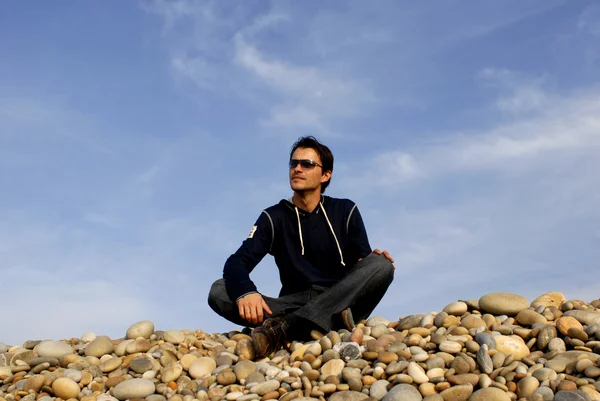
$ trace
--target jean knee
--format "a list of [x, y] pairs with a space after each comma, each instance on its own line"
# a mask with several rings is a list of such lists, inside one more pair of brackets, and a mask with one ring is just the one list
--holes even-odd
[[223, 279], [219, 279], [212, 284], [208, 296], [208, 303], [211, 308], [217, 313], [220, 309], [219, 305], [221, 300], [223, 299], [224, 295], [227, 296], [225, 284]]
[[383, 255], [375, 254], [371, 254], [373, 260], [370, 264], [371, 268], [374, 270], [373, 273], [382, 277], [383, 278], [391, 280], [393, 279], [395, 268], [391, 261]]

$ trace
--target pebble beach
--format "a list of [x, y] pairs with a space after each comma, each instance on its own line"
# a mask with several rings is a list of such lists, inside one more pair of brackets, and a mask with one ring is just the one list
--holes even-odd
[[290, 343], [287, 348], [261, 359], [255, 358], [251, 337], [237, 330], [226, 333], [207, 333], [201, 330], [158, 330], [151, 321], [140, 321], [127, 328], [122, 338], [110, 338], [99, 333], [86, 333], [79, 337], [57, 340], [31, 340], [19, 345], [0, 344], [0, 401], [115, 401], [119, 400], [172, 401], [330, 400], [439, 401], [507, 401], [511, 400], [556, 401], [600, 400], [600, 300], [567, 300], [561, 292], [550, 292], [529, 300], [517, 294], [496, 292], [487, 294], [478, 299], [452, 301], [440, 311], [389, 319], [377, 315], [359, 323], [353, 331], [342, 330], [325, 333], [311, 332], [312, 341]]

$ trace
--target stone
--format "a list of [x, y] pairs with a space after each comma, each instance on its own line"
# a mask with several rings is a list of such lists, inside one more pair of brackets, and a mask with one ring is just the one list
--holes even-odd
[[177, 345], [184, 342], [185, 338], [185, 336], [183, 332], [179, 330], [168, 330], [164, 332], [163, 337], [165, 341], [173, 344]]
[[111, 357], [100, 364], [100, 368], [103, 373], [109, 373], [115, 370], [120, 367], [122, 363], [121, 359], [117, 357], [118, 358]]
[[253, 360], [255, 357], [255, 350], [252, 341], [248, 339], [242, 339], [237, 342], [235, 347], [234, 354], [238, 356], [240, 360]]
[[415, 362], [410, 362], [408, 368], [408, 375], [412, 378], [415, 383], [420, 384], [425, 383], [429, 381], [429, 379], [424, 371], [422, 367]]
[[469, 399], [469, 401], [511, 401], [511, 399], [506, 392], [498, 388], [492, 387], [488, 387], [486, 388], [480, 389], [474, 392]]
[[236, 375], [230, 370], [224, 370], [226, 371], [221, 371], [217, 376], [217, 381], [220, 385], [224, 385], [225, 386], [230, 385], [236, 383]]
[[564, 313], [564, 316], [572, 317], [578, 320], [582, 324], [590, 326], [596, 324], [600, 324], [600, 312], [596, 311], [592, 312], [593, 311], [575, 310], [569, 310]]
[[74, 351], [70, 345], [66, 343], [62, 342], [47, 340], [49, 341], [43, 341], [36, 346], [34, 350], [38, 355], [40, 357], [50, 357], [59, 358], [66, 354], [73, 354]]
[[127, 329], [126, 336], [127, 339], [137, 339], [138, 337], [142, 337], [148, 340], [154, 332], [155, 327], [153, 322], [149, 320], [145, 320], [136, 323]]
[[380, 325], [383, 325], [388, 326], [390, 322], [389, 320], [383, 317], [375, 316], [368, 318], [365, 325], [368, 327], [372, 327]]
[[379, 380], [374, 383], [371, 386], [369, 390], [369, 396], [377, 400], [379, 400], [383, 399], [388, 392], [387, 388], [389, 384], [390, 383], [386, 380]]
[[525, 309], [529, 306], [529, 302], [522, 296], [515, 294], [503, 292], [494, 292], [482, 296], [479, 300], [479, 307], [486, 312], [498, 315], [504, 315], [513, 316], [518, 314], [521, 310]]
[[479, 383], [480, 379], [479, 375], [472, 373], [467, 373], [463, 374], [450, 375], [447, 379], [450, 384], [455, 385], [470, 384], [474, 387]]
[[94, 340], [97, 336], [95, 333], [91, 332], [87, 332], [82, 335], [81, 340], [86, 343], [88, 343]]
[[501, 352], [507, 355], [514, 355], [515, 360], [519, 360], [529, 355], [530, 355], [530, 351], [523, 339], [521, 337], [514, 335], [510, 336], [500, 335], [495, 337], [496, 345], [496, 349]]
[[62, 377], [55, 380], [52, 384], [52, 390], [56, 396], [61, 398], [65, 400], [72, 398], [77, 398], [80, 392], [79, 386], [73, 379]]
[[273, 379], [260, 383], [256, 384], [255, 386], [251, 387], [250, 391], [257, 394], [262, 396], [272, 391], [274, 391], [278, 389], [280, 385], [279, 381], [275, 379]]
[[534, 391], [533, 396], [537, 396], [537, 395], [541, 396], [543, 401], [552, 401], [554, 398], [554, 393], [551, 388], [545, 386], [541, 386], [543, 387], [540, 387]]
[[569, 329], [574, 328], [579, 329], [583, 329], [582, 324], [575, 318], [571, 316], [562, 316], [555, 322], [557, 330], [566, 337], [568, 335]]
[[441, 351], [446, 352], [450, 354], [458, 354], [462, 349], [462, 344], [459, 343], [454, 341], [442, 341], [439, 345], [438, 347]]
[[548, 307], [550, 306], [554, 306], [558, 308], [566, 299], [562, 293], [558, 292], [549, 292], [544, 294], [543, 294], [536, 298], [530, 305], [534, 309], [540, 306]]
[[183, 371], [183, 368], [179, 362], [173, 362], [164, 367], [161, 371], [161, 379], [163, 383], [168, 383], [172, 381], [176, 381], [181, 375]]
[[256, 366], [255, 362], [247, 360], [243, 360], [236, 363], [233, 367], [233, 371], [235, 374], [238, 381], [246, 379], [250, 374], [256, 371]]
[[111, 339], [107, 336], [99, 336], [89, 343], [87, 345], [84, 350], [86, 356], [90, 356], [99, 357], [112, 353], [114, 350], [114, 345]]
[[534, 310], [529, 309], [525, 309], [520, 311], [517, 315], [515, 319], [516, 319], [518, 323], [524, 326], [531, 326], [536, 323], [545, 324], [547, 323], [547, 319], [542, 315], [538, 313]]
[[343, 361], [339, 359], [334, 359], [325, 363], [321, 368], [321, 372], [325, 377], [332, 376], [339, 376], [342, 372], [343, 368], [344, 370], [345, 365], [344, 361]]
[[397, 326], [396, 330], [402, 331], [403, 330], [408, 330], [415, 327], [419, 327], [420, 323], [421, 320], [423, 316], [421, 315], [411, 315], [400, 319]]
[[45, 383], [45, 377], [42, 375], [36, 375], [29, 377], [25, 382], [23, 386], [23, 391], [30, 392], [28, 391], [32, 390], [36, 393], [40, 391], [42, 387]]
[[477, 363], [481, 372], [488, 374], [492, 373], [494, 369], [493, 363], [491, 358], [488, 353], [488, 348], [485, 343], [476, 354]]
[[152, 362], [148, 359], [140, 356], [135, 358], [130, 362], [129, 369], [134, 371], [134, 372], [142, 374], [150, 370], [152, 370], [153, 366]]
[[471, 315], [464, 316], [461, 320], [461, 326], [470, 329], [482, 328], [486, 327], [486, 324], [480, 316], [473, 314], [469, 314]]
[[464, 384], [462, 385], [457, 385], [444, 390], [440, 394], [445, 401], [467, 401], [473, 392], [473, 386], [470, 384]]
[[551, 340], [557, 337], [557, 331], [554, 325], [547, 325], [542, 328], [539, 332], [537, 338], [537, 345], [539, 350], [545, 350], [548, 346]]
[[555, 394], [554, 399], [554, 401], [587, 401], [592, 399], [584, 393], [580, 391], [574, 390], [576, 391], [559, 391]]
[[151, 344], [150, 341], [144, 338], [138, 338], [128, 343], [125, 349], [126, 353], [129, 354], [133, 354], [141, 352], [146, 352], [151, 348]]
[[409, 384], [400, 384], [393, 387], [386, 395], [383, 399], [383, 401], [421, 401], [424, 399], [420, 393], [416, 388]]
[[135, 378], [126, 380], [118, 384], [111, 389], [111, 394], [116, 398], [121, 401], [129, 399], [138, 398], [144, 398], [154, 393], [156, 389], [154, 384], [151, 380], [147, 379], [139, 378]]
[[445, 312], [449, 314], [450, 315], [460, 316], [467, 312], [468, 308], [466, 303], [458, 301], [459, 302], [453, 302], [447, 305], [443, 308], [443, 312]]
[[[355, 391], [340, 391], [333, 394], [329, 397], [329, 401], [360, 401], [369, 398], [369, 396], [363, 393]], [[303, 400], [300, 398], [296, 398], [296, 401]]]
[[203, 378], [208, 375], [210, 375], [212, 371], [216, 368], [216, 362], [212, 358], [208, 357], [201, 357], [194, 361], [190, 366], [189, 371], [189, 375], [194, 379], [199, 379]]
[[517, 394], [519, 398], [525, 398], [530, 397], [533, 393], [540, 385], [539, 381], [533, 376], [528, 376], [521, 379], [517, 384]]
[[486, 344], [488, 348], [489, 349], [495, 349], [496, 347], [496, 342], [493, 336], [490, 334], [486, 332], [481, 332], [476, 334], [475, 339], [477, 343], [481, 346], [481, 345]]

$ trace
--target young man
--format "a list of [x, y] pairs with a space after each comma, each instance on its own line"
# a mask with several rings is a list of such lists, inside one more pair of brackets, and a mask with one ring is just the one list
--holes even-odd
[[[328, 147], [320, 143], [313, 137], [302, 137], [294, 144], [290, 153], [289, 176], [293, 196], [263, 211], [240, 248], [228, 258], [224, 266], [223, 277], [212, 285], [208, 301], [213, 310], [230, 321], [245, 326], [253, 326], [252, 337], [257, 357], [266, 356], [280, 348], [290, 339], [304, 337], [312, 328], [325, 332], [344, 327], [351, 331], [355, 320], [367, 318], [383, 297], [393, 279], [394, 271], [393, 260], [387, 251], [371, 250], [362, 218], [355, 204], [351, 200], [334, 198], [322, 195], [331, 180], [334, 158]], [[268, 252], [274, 256], [282, 285], [278, 299], [264, 296], [259, 292], [249, 276], [253, 269]]]

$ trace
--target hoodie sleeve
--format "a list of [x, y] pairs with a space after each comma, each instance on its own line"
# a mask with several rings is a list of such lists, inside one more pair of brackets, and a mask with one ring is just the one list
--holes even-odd
[[232, 300], [236, 300], [240, 297], [249, 293], [258, 292], [256, 287], [250, 278], [250, 274], [255, 267], [271, 249], [272, 243], [274, 236], [272, 221], [267, 212], [263, 211], [252, 228], [249, 235], [243, 242], [238, 250], [228, 258], [224, 266], [223, 275], [227, 291]]
[[349, 242], [352, 257], [351, 259], [352, 263], [356, 263], [359, 259], [364, 258], [372, 252], [362, 217], [356, 205], [354, 205], [347, 220], [347, 226]]

